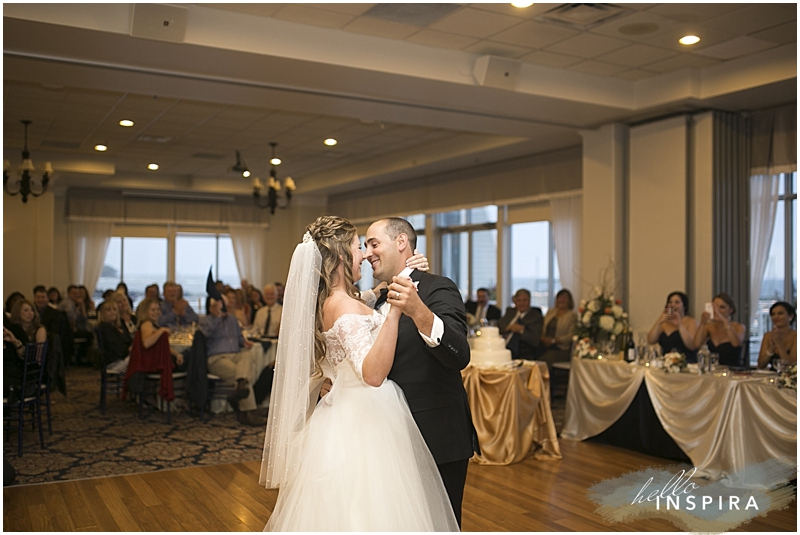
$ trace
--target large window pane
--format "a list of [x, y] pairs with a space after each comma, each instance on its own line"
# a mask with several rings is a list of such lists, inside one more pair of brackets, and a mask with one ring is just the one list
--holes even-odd
[[218, 279], [223, 281], [233, 287], [237, 288], [241, 286], [241, 281], [236, 264], [231, 237], [227, 236], [219, 236], [219, 266]]
[[117, 285], [122, 279], [121, 237], [112, 237], [109, 241], [108, 247], [104, 261], [102, 271], [92, 298], [98, 304], [102, 299], [102, 294], [109, 289], [116, 289]]
[[167, 238], [148, 238], [126, 237], [123, 240], [123, 252], [122, 271], [131, 296], [137, 304], [144, 292], [146, 286], [155, 283], [161, 288], [167, 279]]
[[216, 249], [217, 238], [213, 235], [191, 234], [177, 234], [175, 244], [175, 281], [182, 286], [184, 297], [197, 312], [204, 312], [204, 303], [206, 295], [206, 284], [209, 268], [212, 268], [215, 280], [217, 272], [216, 259], [217, 253]]
[[442, 235], [442, 274], [455, 282], [459, 288], [463, 299], [468, 298], [469, 286], [469, 275], [468, 271], [469, 253], [469, 232], [460, 232], [458, 233], [447, 233]]
[[540, 308], [544, 311], [550, 306], [549, 285], [549, 260], [552, 253], [550, 249], [550, 222], [544, 221], [515, 224], [511, 226], [511, 283], [510, 292], [506, 297], [505, 303], [511, 303], [511, 298], [516, 291], [522, 288], [527, 289], [532, 293], [531, 306]]
[[785, 275], [784, 271], [785, 267], [785, 236], [784, 232], [785, 226], [784, 207], [784, 203], [780, 202], [775, 221], [772, 240], [769, 251], [767, 264], [762, 284], [760, 295], [761, 299], [770, 300], [783, 300]]
[[472, 275], [471, 288], [472, 298], [478, 288], [488, 288], [490, 295], [490, 299], [494, 300], [496, 294], [497, 278], [497, 229], [481, 231], [474, 231], [472, 234]]
[[436, 218], [437, 226], [442, 228], [473, 224], [496, 223], [498, 210], [496, 205], [488, 205], [482, 207], [452, 211], [436, 214]]
[[425, 222], [426, 218], [424, 214], [417, 214], [404, 217], [412, 226], [417, 232], [421, 231], [425, 229]]

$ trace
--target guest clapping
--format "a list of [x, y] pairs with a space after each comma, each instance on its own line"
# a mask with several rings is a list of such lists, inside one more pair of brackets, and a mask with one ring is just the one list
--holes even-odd
[[556, 295], [555, 306], [549, 309], [544, 319], [544, 331], [540, 339], [544, 353], [537, 359], [547, 362], [549, 368], [557, 362], [568, 362], [571, 357], [571, 351], [572, 338], [576, 331], [577, 316], [574, 310], [574, 300], [570, 290], [562, 289]]
[[649, 344], [660, 344], [663, 354], [673, 351], [686, 355], [688, 362], [696, 362], [696, 348], [694, 340], [698, 327], [697, 320], [687, 315], [689, 306], [688, 296], [682, 292], [676, 291], [669, 294], [667, 298], [665, 307], [646, 337]]
[[719, 354], [719, 364], [731, 366], [742, 366], [742, 345], [747, 331], [743, 324], [732, 321], [731, 317], [736, 309], [732, 298], [727, 293], [720, 293], [712, 300], [713, 316], [706, 311], [702, 314], [700, 324], [694, 338], [694, 347], [698, 348], [707, 341], [709, 352]]
[[778, 361], [785, 361], [790, 364], [795, 364], [797, 356], [797, 331], [791, 328], [795, 320], [795, 309], [790, 303], [780, 301], [773, 304], [770, 308], [770, 315], [773, 325], [772, 331], [766, 333], [762, 341], [758, 361], [758, 368], [762, 369], [770, 366], [774, 369], [779, 369]]

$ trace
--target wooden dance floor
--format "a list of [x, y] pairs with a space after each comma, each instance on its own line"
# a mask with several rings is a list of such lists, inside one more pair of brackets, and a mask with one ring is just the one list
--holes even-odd
[[[260, 462], [244, 463], [26, 486], [4, 488], [3, 531], [261, 531], [277, 499], [277, 491], [262, 489], [257, 482]], [[463, 531], [678, 531], [674, 524], [662, 519], [647, 519], [621, 524], [606, 523], [595, 511], [596, 505], [587, 498], [587, 489], [598, 482], [651, 466], [668, 466], [674, 463], [611, 446], [585, 442], [560, 441], [564, 460], [551, 462], [532, 460], [505, 467], [470, 465], [464, 502]], [[739, 527], [736, 531], [797, 531], [797, 509], [795, 500], [789, 508], [767, 514]]]

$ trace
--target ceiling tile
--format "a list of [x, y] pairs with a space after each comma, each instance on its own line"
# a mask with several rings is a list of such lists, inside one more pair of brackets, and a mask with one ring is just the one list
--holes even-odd
[[561, 68], [570, 66], [582, 61], [584, 60], [582, 58], [544, 51], [536, 51], [520, 58], [519, 59], [523, 62], [550, 67], [556, 67]]
[[491, 4], [487, 3], [469, 4], [469, 7], [477, 9], [499, 13], [511, 16], [520, 17], [530, 19], [540, 15], [560, 5], [556, 3], [535, 3], [527, 8], [517, 8], [506, 2]]
[[304, 5], [316, 8], [331, 11], [358, 16], [375, 6], [375, 3], [309, 3]]
[[503, 43], [494, 42], [494, 41], [483, 40], [464, 49], [464, 51], [483, 55], [490, 55], [515, 59], [532, 52], [530, 48], [519, 47]]
[[772, 42], [780, 44], [788, 44], [797, 42], [797, 25], [795, 20], [772, 28], [751, 34], [748, 36], [758, 39]]
[[729, 3], [666, 3], [653, 6], [648, 12], [661, 16], [685, 22], [702, 22], [742, 8], [743, 4]]
[[339, 29], [354, 20], [355, 16], [350, 14], [333, 12], [334, 11], [324, 10], [302, 4], [285, 4], [278, 12], [273, 15], [273, 18], [281, 20], [322, 27]]
[[[637, 41], [651, 42], [652, 37], [662, 32], [675, 28], [680, 22], [645, 11], [646, 12], [636, 12], [600, 25], [592, 28], [592, 33], [600, 34], [612, 37], [620, 38]], [[648, 26], [653, 26], [654, 30], [648, 33], [626, 32], [626, 29], [644, 28]]]
[[627, 70], [627, 67], [598, 61], [594, 60], [590, 60], [570, 66], [569, 70], [593, 74], [608, 76]]
[[407, 38], [406, 41], [413, 42], [419, 44], [443, 48], [459, 50], [477, 42], [477, 38], [460, 35], [427, 29], [423, 29], [417, 33]]
[[202, 4], [203, 7], [209, 7], [222, 10], [239, 12], [257, 16], [268, 17], [272, 16], [274, 13], [281, 9], [282, 4], [257, 3], [209, 3], [207, 4]]
[[752, 5], [706, 22], [710, 26], [738, 34], [747, 34], [785, 23], [796, 19], [796, 14], [789, 11], [778, 5], [765, 3]]
[[[714, 45], [736, 37], [734, 34], [705, 25], [701, 26], [696, 24], [683, 23], [679, 23], [676, 27], [654, 36], [648, 40], [648, 44], [681, 52], [688, 52], [695, 53]], [[694, 45], [687, 46], [679, 43], [679, 39], [687, 35], [695, 35], [700, 37], [701, 41]]]
[[649, 63], [675, 56], [677, 52], [661, 48], [649, 46], [644, 44], [633, 44], [627, 47], [596, 57], [602, 61], [633, 67], [637, 67]]
[[349, 32], [392, 39], [404, 39], [419, 31], [419, 27], [367, 17], [359, 17], [340, 29]]
[[684, 53], [666, 60], [653, 63], [645, 66], [647, 70], [655, 71], [661, 73], [669, 72], [686, 68], [704, 68], [719, 63], [719, 62], [710, 58], [706, 58], [698, 56], [692, 54]]
[[591, 58], [613, 50], [619, 49], [629, 44], [630, 41], [599, 35], [588, 33], [583, 33], [573, 37], [566, 39], [546, 48], [549, 51], [583, 57], [586, 58]]
[[613, 75], [615, 78], [619, 78], [627, 80], [634, 81], [651, 77], [657, 74], [655, 73], [639, 69], [630, 69], [630, 70], [617, 73]]
[[463, 8], [429, 25], [429, 29], [437, 30], [474, 37], [485, 38], [519, 24], [524, 19], [470, 8]]
[[704, 49], [697, 52], [697, 54], [724, 60], [728, 60], [777, 46], [775, 43], [752, 38], [746, 36], [742, 36]]
[[527, 47], [538, 49], [548, 46], [565, 39], [579, 35], [579, 31], [549, 23], [542, 23], [534, 21], [528, 21], [493, 36], [491, 40]]

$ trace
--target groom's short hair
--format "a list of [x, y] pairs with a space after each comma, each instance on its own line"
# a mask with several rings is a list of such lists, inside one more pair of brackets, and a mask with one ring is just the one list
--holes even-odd
[[409, 240], [409, 244], [411, 245], [411, 251], [416, 250], [417, 238], [416, 233], [412, 225], [407, 221], [401, 218], [392, 217], [394, 218], [386, 218], [386, 234], [394, 241], [400, 234], [406, 234]]

